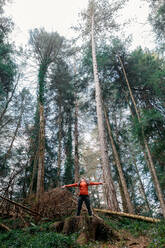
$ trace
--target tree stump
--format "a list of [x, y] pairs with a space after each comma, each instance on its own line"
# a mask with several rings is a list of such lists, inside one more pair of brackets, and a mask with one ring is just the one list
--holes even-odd
[[67, 235], [69, 234], [78, 233], [77, 243], [82, 244], [82, 245], [87, 243], [88, 241], [93, 240], [101, 241], [105, 241], [109, 240], [113, 242], [119, 240], [119, 235], [101, 219], [94, 216], [90, 217], [89, 217], [85, 215], [83, 216], [74, 216], [66, 218], [64, 221], [56, 222], [49, 227], [56, 232], [60, 232]]

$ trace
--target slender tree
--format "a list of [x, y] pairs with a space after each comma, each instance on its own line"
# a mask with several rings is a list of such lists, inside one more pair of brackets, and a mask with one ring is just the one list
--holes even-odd
[[143, 126], [141, 122], [141, 118], [133, 95], [132, 92], [127, 76], [124, 66], [120, 57], [119, 55], [118, 57], [122, 67], [125, 78], [129, 91], [130, 96], [132, 100], [133, 104], [138, 120], [141, 125], [142, 136], [143, 138], [144, 144], [146, 151], [148, 157], [149, 163], [148, 162], [150, 172], [152, 176], [155, 187], [160, 204], [163, 216], [165, 217], [165, 204], [163, 195], [162, 191], [160, 187], [160, 185], [156, 172], [152, 157], [150, 149], [145, 136]]
[[113, 138], [111, 126], [109, 122], [109, 117], [108, 119], [107, 111], [105, 106], [103, 106], [104, 108], [104, 113], [106, 121], [108, 132], [109, 137], [113, 153], [114, 158], [119, 175], [120, 180], [124, 195], [126, 201], [127, 207], [129, 213], [134, 213], [133, 205], [132, 205], [128, 190], [126, 182], [122, 168], [119, 155], [117, 151], [115, 143]]
[[[78, 101], [78, 94], [75, 90], [74, 97], [75, 112], [74, 115], [74, 176], [75, 182], [78, 182], [80, 176], [79, 159], [79, 138], [78, 121], [79, 104]], [[74, 61], [74, 86], [77, 90], [76, 76], [77, 72], [76, 65], [76, 61]], [[78, 188], [77, 191], [78, 193]]]
[[74, 123], [74, 143], [75, 147], [74, 151], [75, 149], [74, 160], [74, 174], [75, 182], [78, 182], [79, 178], [80, 171], [79, 168], [79, 153], [78, 148], [79, 144], [78, 137], [79, 137], [78, 130], [78, 100], [76, 96], [75, 97], [75, 108]]
[[58, 153], [57, 157], [58, 155], [57, 166], [57, 177], [58, 181], [57, 183], [59, 187], [60, 185], [60, 180], [61, 166], [61, 162], [62, 158], [61, 160], [62, 150], [62, 140], [63, 124], [62, 109], [62, 102], [61, 93], [59, 96], [59, 109], [58, 124], [58, 130], [59, 128], [58, 135]]
[[18, 120], [14, 134], [12, 138], [12, 140], [5, 156], [4, 164], [5, 163], [6, 163], [7, 158], [10, 156], [11, 150], [13, 146], [15, 140], [20, 126], [21, 124], [22, 117], [24, 110], [24, 98], [22, 98], [22, 101], [20, 114], [18, 118]]
[[86, 21], [86, 33], [90, 33], [91, 40], [92, 54], [93, 68], [93, 72], [95, 84], [95, 97], [96, 103], [97, 119], [99, 134], [101, 153], [103, 168], [104, 178], [106, 185], [105, 189], [107, 202], [109, 208], [113, 210], [117, 210], [119, 209], [115, 191], [114, 184], [112, 178], [109, 162], [107, 144], [106, 142], [104, 122], [103, 113], [102, 98], [101, 91], [98, 74], [96, 54], [96, 37], [98, 37], [99, 32], [102, 33], [106, 29], [111, 29], [116, 27], [114, 20], [113, 15], [121, 6], [121, 1], [114, 3], [110, 5], [108, 1], [104, 1], [100, 0], [101, 1], [90, 0], [88, 8], [86, 12], [83, 16]]
[[18, 84], [18, 80], [20, 79], [18, 79], [15, 85], [9, 98], [5, 104], [5, 106], [2, 112], [1, 114], [0, 112], [0, 123], [1, 123], [6, 112], [8, 108], [9, 104], [12, 100], [17, 86]]

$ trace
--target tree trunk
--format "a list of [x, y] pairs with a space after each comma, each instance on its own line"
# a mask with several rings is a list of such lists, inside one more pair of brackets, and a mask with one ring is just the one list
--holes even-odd
[[4, 163], [5, 164], [8, 157], [10, 156], [11, 150], [13, 146], [13, 144], [16, 138], [19, 128], [21, 124], [22, 116], [24, 111], [24, 107], [23, 102], [24, 99], [22, 99], [21, 111], [20, 114], [16, 128], [14, 134], [9, 148], [5, 156]]
[[60, 99], [59, 108], [59, 113], [58, 124], [59, 128], [58, 141], [58, 153], [57, 168], [57, 176], [58, 182], [57, 180], [57, 185], [60, 186], [60, 181], [61, 165], [61, 159], [62, 143], [62, 116], [61, 105], [61, 101]]
[[136, 162], [134, 158], [133, 157], [134, 161], [135, 169], [137, 174], [140, 185], [140, 191], [146, 203], [146, 205], [147, 211], [151, 211], [150, 205], [147, 198], [145, 191], [144, 186], [141, 179], [138, 168], [136, 164]]
[[124, 194], [127, 204], [127, 206], [129, 213], [134, 213], [134, 209], [132, 204], [131, 201], [128, 190], [127, 186], [123, 172], [121, 163], [120, 162], [119, 154], [118, 154], [115, 143], [113, 138], [112, 131], [109, 121], [109, 119], [107, 113], [105, 105], [104, 107], [103, 105], [104, 109], [105, 119], [106, 121], [108, 132], [109, 137], [113, 153], [114, 158], [119, 175], [121, 184], [123, 189]]
[[93, 216], [92, 218], [84, 215], [85, 216], [72, 216], [62, 221], [54, 222], [56, 223], [51, 224], [51, 227], [50, 227], [52, 231], [60, 233], [60, 232], [66, 235], [70, 235], [72, 233], [78, 233], [77, 243], [84, 246], [84, 245], [89, 243], [89, 241], [94, 240], [101, 241], [105, 243], [105, 241], [113, 242], [117, 240], [119, 240], [119, 233], [118, 233], [109, 226], [103, 221], [103, 219], [96, 217], [98, 216]]
[[127, 203], [123, 189], [120, 178], [118, 180], [120, 194], [122, 202], [123, 212], [128, 213], [128, 208]]
[[75, 150], [74, 165], [74, 172], [75, 182], [78, 182], [79, 178], [79, 161], [78, 146], [78, 101], [76, 96], [75, 95], [76, 100], [75, 101], [75, 123], [74, 130]]
[[38, 155], [38, 151], [37, 149], [35, 156], [35, 158], [33, 158], [33, 167], [32, 176], [29, 188], [29, 192], [28, 195], [32, 195], [34, 182], [35, 177], [37, 169]]
[[[75, 182], [78, 182], [79, 180], [80, 175], [79, 166], [79, 140], [78, 123], [78, 109], [79, 111], [78, 99], [77, 92], [74, 93], [75, 102], [75, 106], [74, 121], [74, 147], [75, 145], [74, 154], [74, 176]], [[77, 70], [76, 67], [76, 57], [74, 60], [74, 76], [76, 77]], [[75, 192], [78, 194], [79, 191], [77, 187], [75, 190]], [[75, 88], [76, 86], [76, 80], [75, 82]]]
[[161, 221], [160, 219], [156, 219], [154, 218], [148, 217], [137, 215], [120, 212], [117, 212], [105, 209], [100, 209], [94, 208], [94, 211], [107, 214], [120, 216], [123, 217], [134, 218], [132, 219], [142, 220], [147, 222], [156, 223]]
[[37, 188], [36, 197], [38, 201], [41, 195], [44, 191], [44, 162], [45, 144], [45, 128], [44, 111], [43, 104], [39, 103], [39, 113], [40, 119], [39, 136], [39, 144], [38, 165], [38, 169], [37, 184]]
[[106, 141], [104, 124], [103, 115], [101, 92], [98, 76], [96, 53], [94, 35], [94, 16], [92, 13], [91, 20], [91, 29], [92, 49], [93, 69], [95, 85], [95, 97], [96, 101], [97, 119], [98, 125], [99, 137], [101, 152], [103, 170], [106, 186], [105, 190], [106, 194], [108, 208], [112, 209], [113, 210], [118, 210], [119, 208], [118, 204], [114, 185], [111, 173], [107, 149], [107, 145]]
[[27, 161], [24, 173], [24, 179], [22, 189], [22, 197], [25, 199], [27, 196], [27, 171], [28, 161]]
[[[144, 187], [140, 177], [139, 172], [137, 167], [136, 162], [133, 156], [135, 167], [135, 169], [137, 173], [140, 184], [141, 194], [142, 194], [147, 206], [148, 211], [151, 211], [150, 205], [148, 201], [147, 196], [146, 196]], [[145, 160], [147, 164], [148, 168], [150, 168], [150, 164], [146, 153], [144, 150], [144, 148], [141, 143], [140, 145], [144, 155]], [[133, 118], [135, 116], [133, 112], [129, 103], [127, 93], [123, 90], [126, 100], [129, 106], [130, 111]], [[131, 151], [131, 148], [130, 149]]]
[[44, 166], [45, 148], [45, 128], [44, 109], [44, 100], [45, 82], [45, 78], [48, 67], [48, 64], [44, 62], [40, 64], [40, 65], [38, 77], [39, 83], [38, 101], [39, 115], [39, 123], [38, 148], [38, 166], [37, 181], [36, 200], [38, 201], [41, 195], [43, 194], [44, 190]]
[[142, 129], [142, 133], [144, 144], [147, 154], [149, 162], [149, 164], [148, 162], [150, 172], [152, 176], [155, 187], [155, 188], [157, 195], [158, 199], [159, 199], [162, 212], [162, 213], [165, 218], [165, 204], [163, 194], [161, 190], [160, 186], [156, 172], [153, 161], [151, 153], [146, 139], [144, 134], [144, 130], [142, 125], [139, 111], [138, 111], [136, 103], [133, 95], [130, 86], [126, 73], [124, 66], [120, 57], [118, 55], [119, 60], [121, 64], [122, 68], [125, 78], [129, 91], [131, 97], [135, 110], [138, 120], [141, 125]]
[[18, 78], [17, 83], [15, 85], [10, 97], [6, 103], [6, 104], [0, 116], [0, 122], [1, 122], [7, 110], [8, 106], [12, 99], [17, 86], [18, 85], [19, 77]]

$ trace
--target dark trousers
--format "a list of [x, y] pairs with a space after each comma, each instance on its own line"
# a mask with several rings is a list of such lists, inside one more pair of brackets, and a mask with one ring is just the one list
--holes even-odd
[[83, 202], [85, 202], [88, 212], [88, 213], [91, 217], [92, 213], [90, 206], [90, 200], [88, 195], [79, 195], [78, 201], [78, 205], [77, 216], [80, 216], [80, 214]]

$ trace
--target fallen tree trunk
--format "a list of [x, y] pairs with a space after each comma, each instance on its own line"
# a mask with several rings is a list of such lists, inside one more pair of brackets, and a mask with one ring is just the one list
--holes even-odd
[[6, 231], [11, 231], [11, 229], [5, 225], [1, 223], [0, 224], [0, 229], [2, 229]]
[[136, 219], [137, 219], [149, 222], [155, 223], [160, 222], [160, 219], [159, 219], [148, 217], [138, 215], [130, 214], [127, 213], [114, 211], [106, 209], [98, 209], [94, 208], [94, 211], [98, 212], [112, 215], [116, 215], [120, 216], [125, 217]]
[[23, 209], [28, 212], [29, 212], [34, 215], [38, 215], [42, 217], [39, 213], [35, 211], [30, 209], [31, 208], [26, 207], [19, 203], [13, 201], [5, 197], [1, 196], [0, 195], [0, 199], [1, 197], [2, 199], [7, 201], [12, 204], [14, 204], [14, 205], [19, 207]]

